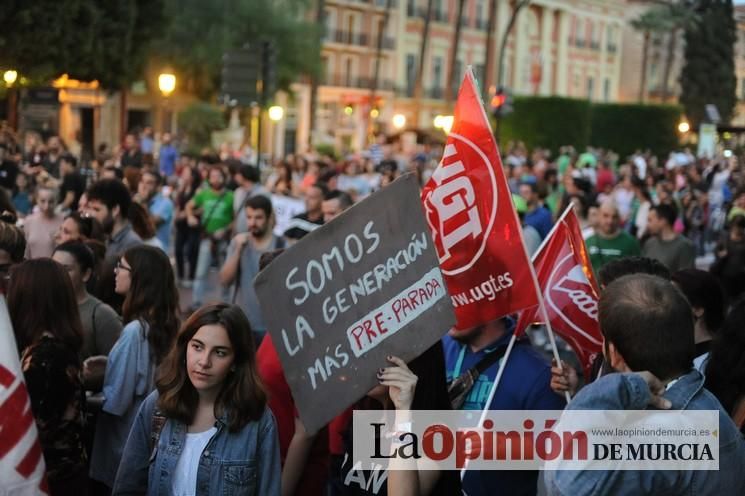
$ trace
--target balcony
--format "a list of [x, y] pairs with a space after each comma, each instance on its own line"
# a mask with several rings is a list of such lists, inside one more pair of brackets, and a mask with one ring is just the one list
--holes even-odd
[[446, 23], [450, 22], [448, 14], [446, 11], [438, 11], [433, 9], [432, 14], [432, 21]]
[[476, 21], [475, 25], [476, 29], [484, 31], [488, 31], [488, 19], [476, 19]]
[[427, 89], [425, 92], [426, 97], [430, 99], [441, 100], [444, 96], [444, 92], [443, 88], [439, 87], [434, 87]]
[[345, 44], [360, 46], [369, 46], [369, 38], [367, 34], [355, 33], [341, 30], [331, 31], [326, 37], [327, 42], [328, 41]]
[[[372, 89], [373, 83], [373, 78], [365, 77], [357, 77], [347, 74], [333, 74], [324, 78], [321, 84], [325, 86], [331, 86], [353, 88], [368, 90]], [[377, 87], [377, 91], [394, 91], [395, 87], [393, 81], [389, 79], [379, 78]]]

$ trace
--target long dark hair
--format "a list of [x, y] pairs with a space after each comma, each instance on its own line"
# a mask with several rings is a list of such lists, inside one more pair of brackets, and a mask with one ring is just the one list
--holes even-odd
[[45, 332], [51, 333], [76, 353], [80, 351], [83, 341], [83, 332], [74, 290], [69, 276], [63, 267], [50, 258], [40, 258], [26, 261], [12, 268], [8, 290], [8, 309], [13, 326], [19, 351], [37, 342]]
[[234, 352], [233, 370], [226, 378], [217, 397], [215, 415], [222, 413], [226, 414], [228, 427], [231, 432], [237, 432], [249, 422], [260, 418], [265, 408], [267, 397], [256, 366], [256, 354], [250, 325], [244, 313], [238, 306], [220, 303], [203, 306], [191, 315], [180, 330], [176, 343], [159, 369], [156, 385], [159, 392], [158, 406], [167, 417], [176, 419], [188, 425], [192, 423], [199, 401], [198, 394], [188, 376], [185, 364], [188, 344], [201, 327], [209, 325], [220, 325], [226, 330]]
[[144, 245], [140, 245], [128, 249], [123, 256], [131, 268], [131, 284], [123, 302], [122, 311], [124, 323], [140, 319], [149, 325], [148, 339], [157, 364], [159, 364], [168, 352], [178, 331], [179, 323], [178, 313], [179, 309], [179, 295], [176, 288], [174, 275], [169, 259], [162, 250]]
[[706, 374], [705, 387], [715, 395], [728, 413], [733, 414], [739, 400], [745, 396], [745, 325], [745, 299], [740, 299], [734, 304], [714, 339], [706, 367]]

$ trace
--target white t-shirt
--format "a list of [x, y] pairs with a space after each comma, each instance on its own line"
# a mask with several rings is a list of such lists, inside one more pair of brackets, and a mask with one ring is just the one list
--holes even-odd
[[196, 493], [197, 471], [200, 458], [203, 452], [210, 440], [217, 431], [217, 427], [213, 427], [208, 430], [200, 433], [187, 433], [183, 450], [178, 460], [172, 482], [172, 492], [173, 496], [194, 496]]

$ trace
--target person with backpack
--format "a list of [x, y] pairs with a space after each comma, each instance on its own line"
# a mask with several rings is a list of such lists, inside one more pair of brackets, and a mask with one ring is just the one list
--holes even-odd
[[246, 199], [244, 213], [246, 217], [248, 232], [237, 234], [230, 243], [226, 260], [220, 271], [220, 281], [222, 285], [227, 286], [234, 285], [233, 298], [245, 312], [248, 317], [258, 346], [266, 332], [266, 325], [262, 316], [257, 296], [253, 287], [253, 281], [259, 270], [259, 261], [263, 253], [286, 247], [284, 239], [273, 234], [272, 230], [273, 210], [271, 201], [263, 195], [258, 195]]
[[[179, 327], [178, 308], [179, 299], [174, 275], [168, 256], [161, 250], [150, 246], [140, 245], [128, 249], [116, 264], [116, 292], [125, 296], [123, 307], [123, 320], [127, 323], [105, 362], [102, 410], [98, 418], [91, 457], [90, 477], [101, 484], [94, 484], [98, 493], [106, 494], [113, 485], [126, 440], [140, 405], [154, 388], [155, 369], [163, 360], [174, 343]], [[100, 368], [100, 357], [93, 357], [85, 361], [83, 371], [84, 379], [89, 379], [92, 370]]]
[[267, 396], [257, 370], [255, 350], [250, 325], [243, 312], [235, 305], [221, 304], [203, 306], [189, 318], [181, 329], [176, 342], [159, 370], [156, 391], [149, 395], [140, 408], [126, 444], [113, 489], [113, 495], [137, 494], [212, 495], [222, 494], [276, 496], [280, 494], [280, 455], [275, 420], [267, 404]]

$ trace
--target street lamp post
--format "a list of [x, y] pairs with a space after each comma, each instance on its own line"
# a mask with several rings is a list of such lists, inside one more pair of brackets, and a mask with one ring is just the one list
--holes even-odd
[[272, 145], [272, 164], [275, 159], [275, 152], [279, 141], [277, 135], [279, 121], [281, 121], [284, 115], [284, 111], [283, 107], [276, 105], [269, 107], [268, 112], [267, 110], [269, 119], [273, 122]]
[[12, 69], [4, 72], [3, 79], [7, 88], [7, 104], [8, 124], [13, 130], [17, 130], [17, 116], [16, 109], [17, 105], [16, 100], [16, 93], [14, 85], [18, 77], [17, 71]]
[[160, 74], [158, 77], [158, 87], [164, 98], [163, 106], [161, 108], [161, 132], [166, 132], [166, 127], [165, 122], [167, 114], [168, 98], [174, 91], [176, 87], [176, 77], [174, 74], [165, 72]]

